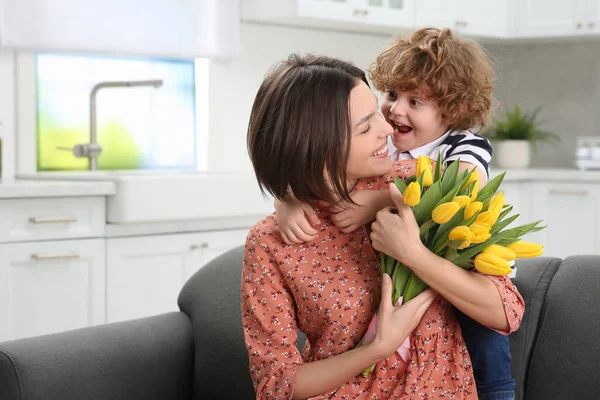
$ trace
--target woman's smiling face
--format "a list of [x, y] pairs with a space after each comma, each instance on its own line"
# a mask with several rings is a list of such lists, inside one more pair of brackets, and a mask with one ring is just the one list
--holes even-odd
[[387, 137], [393, 133], [392, 127], [379, 112], [376, 96], [364, 82], [360, 81], [352, 90], [349, 97], [351, 139], [350, 152], [346, 171], [348, 180], [349, 190], [357, 179], [384, 175], [392, 169], [392, 161], [388, 158]]

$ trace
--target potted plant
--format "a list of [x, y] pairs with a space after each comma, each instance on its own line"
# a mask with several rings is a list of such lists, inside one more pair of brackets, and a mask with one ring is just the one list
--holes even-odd
[[489, 128], [485, 130], [483, 134], [491, 140], [495, 141], [494, 148], [494, 154], [497, 164], [500, 168], [511, 169], [525, 168], [529, 166], [531, 157], [530, 158], [531, 148], [536, 149], [536, 142], [543, 141], [555, 143], [560, 140], [558, 136], [553, 133], [541, 129], [542, 122], [537, 120], [540, 109], [538, 106], [532, 113], [523, 112], [519, 106], [515, 105], [511, 110], [506, 111], [502, 118], [494, 120]]

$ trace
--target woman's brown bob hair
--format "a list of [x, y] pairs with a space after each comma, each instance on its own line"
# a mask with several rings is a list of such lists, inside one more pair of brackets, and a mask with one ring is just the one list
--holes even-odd
[[351, 138], [349, 104], [350, 92], [361, 80], [368, 85], [364, 72], [351, 64], [337, 59], [321, 56], [291, 54], [287, 60], [274, 65], [266, 76], [258, 91], [253, 104], [247, 134], [247, 146], [257, 179], [263, 193], [269, 193], [281, 200], [290, 188], [297, 199], [304, 202], [317, 199], [333, 203], [341, 200], [350, 201], [346, 177], [346, 169], [349, 155]]

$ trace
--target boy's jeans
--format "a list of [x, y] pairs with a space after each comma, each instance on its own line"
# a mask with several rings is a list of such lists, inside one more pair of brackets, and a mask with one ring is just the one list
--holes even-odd
[[461, 327], [463, 337], [472, 361], [479, 400], [514, 400], [515, 382], [511, 375], [511, 357], [508, 337], [500, 334], [478, 323], [455, 308], [455, 312]]

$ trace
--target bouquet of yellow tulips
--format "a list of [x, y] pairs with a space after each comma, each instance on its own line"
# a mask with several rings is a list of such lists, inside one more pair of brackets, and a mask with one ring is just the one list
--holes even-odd
[[[458, 266], [467, 269], [475, 269], [482, 273], [492, 275], [506, 275], [511, 273], [510, 261], [520, 258], [527, 258], [541, 255], [543, 246], [522, 241], [521, 237], [525, 234], [543, 229], [538, 221], [512, 228], [506, 228], [520, 215], [511, 213], [513, 207], [505, 203], [503, 192], [498, 190], [506, 173], [500, 174], [491, 180], [480, 190], [476, 172], [458, 172], [459, 162], [453, 163], [442, 170], [441, 156], [439, 154], [433, 170], [430, 157], [420, 156], [417, 161], [416, 175], [409, 178], [404, 182], [396, 178], [394, 183], [403, 195], [404, 203], [410, 206], [420, 227], [421, 240], [428, 249]], [[381, 254], [381, 270], [392, 278], [392, 304], [409, 301], [429, 287], [407, 267], [390, 256]], [[373, 365], [362, 373], [365, 377], [374, 369]]]

